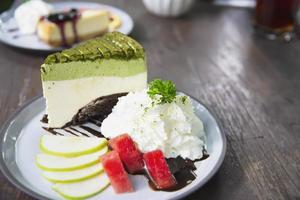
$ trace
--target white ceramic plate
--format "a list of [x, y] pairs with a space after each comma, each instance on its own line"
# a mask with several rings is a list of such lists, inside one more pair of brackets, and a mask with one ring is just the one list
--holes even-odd
[[[38, 38], [36, 34], [25, 35], [21, 35], [18, 29], [15, 18], [13, 17], [14, 9], [6, 12], [0, 15], [0, 41], [14, 47], [31, 50], [48, 51], [58, 51], [64, 49], [61, 47], [53, 47], [42, 41]], [[60, 11], [72, 8], [90, 8], [94, 9], [96, 8], [109, 10], [111, 12], [117, 15], [121, 18], [122, 24], [116, 31], [118, 31], [128, 35], [132, 31], [134, 23], [131, 17], [124, 11], [114, 7], [97, 3], [85, 2], [71, 2], [63, 2], [51, 3], [54, 7], [55, 11]]]
[[[0, 148], [2, 152], [0, 159], [0, 167], [3, 173], [15, 186], [34, 197], [38, 199], [63, 199], [51, 189], [51, 183], [42, 178], [40, 169], [35, 166], [35, 158], [39, 150], [39, 141], [44, 131], [41, 127], [40, 120], [45, 112], [45, 98], [39, 97], [28, 103], [19, 110], [16, 113], [4, 126], [1, 131], [0, 140]], [[218, 170], [224, 158], [226, 146], [226, 142], [225, 137], [221, 131], [215, 119], [209, 111], [197, 100], [192, 98], [196, 114], [203, 122], [206, 134], [206, 140], [207, 150], [209, 157], [202, 161], [196, 163], [197, 168], [196, 173], [197, 177], [192, 183], [180, 190], [173, 192], [154, 191], [150, 189], [144, 176], [132, 176], [135, 192], [126, 194], [118, 195], [113, 192], [111, 186], [103, 192], [91, 198], [91, 200], [142, 200], [179, 199], [198, 189], [208, 181]]]

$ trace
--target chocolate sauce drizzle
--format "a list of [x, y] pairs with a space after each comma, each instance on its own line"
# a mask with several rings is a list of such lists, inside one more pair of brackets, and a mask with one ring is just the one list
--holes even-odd
[[46, 17], [43, 17], [42, 20], [45, 19], [54, 23], [59, 27], [62, 40], [62, 44], [65, 46], [68, 46], [65, 33], [65, 23], [67, 22], [71, 22], [72, 24], [72, 28], [74, 36], [74, 42], [78, 42], [79, 40], [77, 32], [77, 26], [76, 28], [77, 20], [78, 20], [80, 16], [80, 12], [76, 9], [74, 8], [67, 12], [65, 12], [53, 13]]
[[[62, 131], [66, 132], [75, 136], [81, 136], [90, 137], [90, 136], [82, 131], [79, 130], [73, 127], [67, 126], [68, 127], [58, 128], [51, 128], [41, 127], [45, 130], [50, 133], [54, 135], [63, 135], [63, 134], [56, 131], [56, 129], [58, 129]], [[97, 128], [98, 130], [94, 129], [89, 127], [85, 125], [80, 125], [79, 128], [80, 128], [94, 136], [99, 137], [103, 137], [104, 139], [104, 135], [99, 131], [100, 129], [100, 125], [99, 127], [96, 123], [90, 122], [89, 123], [95, 124]], [[46, 116], [45, 114], [41, 120], [41, 122], [47, 124], [48, 122], [47, 114]]]
[[64, 135], [56, 131], [52, 128], [48, 128], [42, 127], [43, 129], [50, 133], [54, 135], [59, 135], [63, 136]]
[[171, 172], [175, 179], [177, 183], [176, 185], [170, 188], [164, 189], [158, 188], [149, 175], [145, 169], [139, 172], [132, 174], [133, 175], [142, 175], [146, 177], [148, 181], [148, 186], [149, 184], [150, 188], [156, 191], [162, 191], [171, 192], [179, 190], [185, 187], [194, 181], [197, 177], [194, 171], [197, 169], [194, 163], [208, 158], [209, 156], [206, 151], [207, 150], [203, 149], [203, 154], [202, 158], [193, 160], [189, 159], [185, 159], [180, 156], [179, 156], [175, 158], [166, 158], [167, 163]]
[[[78, 135], [71, 131], [66, 129], [63, 130], [75, 136], [79, 136]], [[75, 130], [77, 131], [76, 128]]]
[[96, 129], [89, 128], [91, 127], [80, 125], [82, 126], [78, 126], [81, 128], [90, 133], [94, 135], [94, 136], [101, 137], [105, 138], [105, 137], [102, 133], [95, 130]]
[[89, 137], [87, 134], [76, 129], [71, 127], [68, 128], [74, 131], [79, 133], [84, 136]]

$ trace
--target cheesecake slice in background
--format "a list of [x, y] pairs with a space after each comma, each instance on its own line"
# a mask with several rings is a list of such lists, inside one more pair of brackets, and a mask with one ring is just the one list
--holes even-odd
[[117, 98], [131, 91], [135, 91], [143, 89], [147, 87], [147, 71], [143, 47], [137, 42], [129, 37], [117, 32], [108, 33], [102, 37], [93, 39], [80, 44], [73, 48], [57, 53], [48, 56], [41, 68], [41, 73], [43, 92], [46, 102], [46, 113], [48, 116], [48, 126], [58, 128], [69, 125], [75, 125], [83, 123], [94, 117], [101, 117], [101, 115], [106, 115], [110, 113], [112, 108], [117, 102]]
[[69, 12], [54, 13], [47, 16], [42, 17], [38, 23], [37, 28], [37, 34], [40, 39], [49, 44], [53, 46], [67, 46], [77, 42], [82, 41], [96, 37], [105, 34], [108, 30], [110, 21], [109, 18], [109, 12], [105, 10], [90, 9], [84, 10], [71, 9]]

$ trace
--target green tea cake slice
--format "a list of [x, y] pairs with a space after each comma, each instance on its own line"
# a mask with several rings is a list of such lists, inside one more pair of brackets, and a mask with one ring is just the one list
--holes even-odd
[[140, 44], [131, 38], [122, 34], [117, 32], [108, 33], [102, 37], [90, 40], [75, 47], [61, 52], [50, 55], [46, 58], [45, 62], [41, 67], [41, 74], [43, 89], [43, 93], [46, 100], [46, 113], [48, 116], [48, 123], [49, 127], [62, 127], [69, 124], [80, 123], [88, 119], [88, 117], [100, 113], [95, 113], [94, 104], [99, 102], [103, 104], [100, 110], [95, 110], [98, 112], [108, 112], [110, 107], [114, 105], [118, 97], [132, 91], [140, 90], [147, 87], [147, 71], [144, 50]]

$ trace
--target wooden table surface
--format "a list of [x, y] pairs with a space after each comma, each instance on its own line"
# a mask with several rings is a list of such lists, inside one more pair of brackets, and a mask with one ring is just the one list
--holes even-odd
[[[144, 45], [147, 53], [149, 69], [149, 80], [157, 77], [174, 80], [178, 89], [194, 96], [200, 100], [212, 110], [220, 121], [227, 139], [227, 151], [225, 159], [219, 171], [205, 186], [186, 198], [186, 200], [203, 199], [215, 200], [220, 199], [242, 200], [253, 199], [300, 199], [300, 41], [294, 41], [287, 43], [280, 41], [269, 41], [255, 35], [252, 26], [252, 10], [239, 8], [218, 7], [204, 3], [197, 3], [188, 15], [179, 19], [166, 19], [157, 17], [147, 13], [140, 0], [103, 0], [99, 2], [117, 6], [131, 14], [135, 22], [135, 26], [132, 36]], [[45, 56], [37, 53], [22, 51], [0, 44], [0, 124], [3, 124], [16, 108], [20, 107], [28, 100], [42, 93], [39, 68]], [[32, 198], [14, 187], [0, 174], [0, 200], [28, 200]]]

